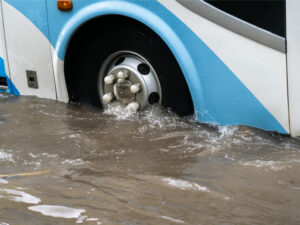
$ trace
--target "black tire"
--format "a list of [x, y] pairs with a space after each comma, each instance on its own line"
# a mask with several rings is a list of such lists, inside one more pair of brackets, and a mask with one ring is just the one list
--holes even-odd
[[170, 108], [179, 115], [188, 115], [193, 113], [193, 106], [191, 97], [186, 82], [179, 66], [176, 60], [164, 42], [151, 30], [139, 23], [134, 23], [130, 20], [126, 21], [125, 17], [121, 25], [113, 21], [107, 21], [104, 31], [91, 36], [87, 44], [82, 46], [80, 56], [76, 63], [81, 65], [77, 69], [79, 79], [77, 83], [80, 90], [80, 95], [91, 102], [94, 105], [101, 106], [98, 89], [98, 77], [101, 66], [107, 57], [118, 51], [129, 51], [134, 52], [144, 57], [152, 66], [156, 72], [159, 79], [162, 90], [162, 106]]

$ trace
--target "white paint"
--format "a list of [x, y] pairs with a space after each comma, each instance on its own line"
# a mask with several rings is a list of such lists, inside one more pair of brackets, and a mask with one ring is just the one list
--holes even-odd
[[0, 57], [3, 58], [4, 62], [6, 75], [10, 76], [7, 58], [6, 46], [6, 42], [5, 37], [3, 20], [2, 7], [2, 0], [0, 0]]
[[[6, 2], [4, 0], [3, 5], [4, 24], [7, 44], [9, 66], [10, 65], [11, 80], [22, 95], [32, 95], [44, 98], [56, 99], [56, 93], [53, 72], [50, 44], [48, 40], [38, 28], [20, 12]], [[27, 83], [26, 70], [30, 70], [37, 71], [39, 89], [28, 88]]]
[[63, 206], [49, 205], [38, 205], [34, 206], [31, 206], [27, 208], [32, 211], [41, 213], [42, 215], [54, 217], [65, 218], [69, 219], [74, 218], [76, 218], [75, 219], [80, 217], [81, 213], [85, 212], [85, 210], [83, 209], [77, 209]]
[[174, 0], [157, 0], [175, 15], [191, 29], [232, 71], [242, 82], [270, 112], [288, 132], [289, 130], [288, 107], [287, 96], [286, 65], [286, 54], [283, 53], [261, 44], [235, 33], [216, 24], [190, 11]]
[[190, 182], [183, 180], [171, 178], [164, 178], [163, 181], [164, 182], [171, 186], [179, 188], [183, 190], [193, 190], [200, 191], [209, 192], [208, 188], [201, 186], [195, 183]]
[[54, 77], [56, 87], [57, 95], [57, 100], [63, 102], [67, 103], [69, 100], [66, 83], [65, 79], [64, 68], [64, 63], [57, 55], [55, 50], [51, 45], [51, 50], [52, 58]]
[[38, 198], [22, 191], [11, 189], [0, 189], [1, 192], [1, 190], [7, 193], [7, 194], [11, 194], [11, 196], [8, 196], [8, 199], [10, 199], [16, 202], [21, 202], [31, 204], [37, 204], [41, 202], [41, 199]]
[[286, 0], [287, 28], [287, 53], [288, 75], [289, 97], [290, 120], [291, 132], [292, 136], [300, 136], [300, 27], [299, 23], [300, 19], [300, 1], [296, 0]]

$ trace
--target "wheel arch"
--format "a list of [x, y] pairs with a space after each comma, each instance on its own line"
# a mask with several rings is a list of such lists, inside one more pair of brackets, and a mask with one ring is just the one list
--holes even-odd
[[[157, 34], [168, 47], [175, 58], [184, 76], [186, 82], [188, 86], [195, 110], [198, 108], [205, 108], [199, 104], [203, 105], [204, 101], [200, 79], [197, 73], [196, 66], [183, 41], [179, 37], [171, 25], [158, 13], [148, 9], [143, 6], [128, 2], [113, 1], [115, 2], [105, 2], [95, 3], [81, 9], [66, 22], [62, 30], [58, 36], [55, 48], [57, 56], [62, 60], [64, 60], [68, 50], [72, 38], [82, 30], [82, 28], [92, 20], [96, 18], [102, 18], [106, 16], [125, 16], [141, 23], [152, 30], [153, 32]], [[167, 9], [160, 5], [166, 11], [171, 14]]]

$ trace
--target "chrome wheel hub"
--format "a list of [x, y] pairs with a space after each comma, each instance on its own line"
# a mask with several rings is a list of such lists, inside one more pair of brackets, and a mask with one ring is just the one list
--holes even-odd
[[117, 101], [126, 106], [127, 109], [135, 112], [142, 109], [151, 104], [161, 104], [161, 100], [162, 96], [160, 84], [156, 73], [150, 63], [141, 56], [135, 53], [126, 51], [120, 51], [109, 56], [104, 62], [100, 70], [98, 85], [99, 95], [103, 105], [108, 105], [109, 103]]
[[128, 80], [122, 79], [118, 79], [116, 83], [116, 84], [113, 85], [113, 92], [116, 99], [120, 101], [124, 104], [128, 104], [133, 101], [135, 100], [135, 93], [132, 93], [130, 89], [132, 85], [132, 83]]

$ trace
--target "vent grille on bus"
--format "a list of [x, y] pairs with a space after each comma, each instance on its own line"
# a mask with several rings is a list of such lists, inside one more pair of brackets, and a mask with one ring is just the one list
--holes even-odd
[[4, 77], [0, 77], [0, 90], [4, 90], [5, 92], [8, 88], [7, 85], [8, 87], [7, 83], [7, 79]]

